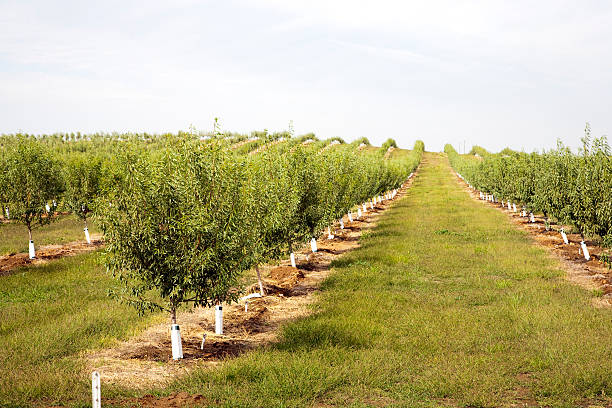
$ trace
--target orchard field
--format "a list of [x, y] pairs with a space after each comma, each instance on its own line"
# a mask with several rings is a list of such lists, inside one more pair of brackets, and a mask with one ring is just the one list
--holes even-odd
[[433, 407], [612, 406], [612, 282], [609, 249], [612, 244], [612, 164], [606, 139], [591, 139], [588, 130], [579, 154], [560, 146], [548, 152], [529, 154], [507, 150], [495, 154], [478, 147], [461, 156], [448, 144], [444, 153], [428, 153], [420, 140], [410, 150], [400, 149], [392, 138], [377, 148], [364, 138], [349, 142], [283, 133], [146, 135], [9, 135], [0, 137], [0, 201], [3, 209], [0, 237], [0, 407], [92, 406], [91, 371], [101, 373], [101, 406], [380, 406]]

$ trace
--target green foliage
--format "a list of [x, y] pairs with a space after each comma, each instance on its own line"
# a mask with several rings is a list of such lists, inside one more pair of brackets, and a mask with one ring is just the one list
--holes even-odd
[[587, 124], [580, 154], [574, 154], [559, 142], [556, 149], [541, 154], [535, 153], [528, 154], [507, 150], [498, 154], [489, 154], [482, 160], [474, 160], [460, 155], [448, 144], [445, 149], [453, 168], [474, 186], [480, 190], [507, 200], [515, 201], [533, 211], [541, 211], [545, 216], [576, 227], [582, 235], [599, 236], [603, 238], [612, 234], [612, 164], [609, 145], [605, 137], [593, 139]]
[[58, 165], [42, 145], [32, 138], [19, 137], [2, 151], [0, 161], [0, 202], [10, 210], [11, 219], [15, 219], [24, 224], [30, 231], [36, 227], [50, 223], [54, 218], [54, 212], [47, 212], [46, 205], [50, 205], [54, 199], [58, 198], [62, 188]]
[[382, 144], [381, 148], [381, 152], [386, 153], [391, 147], [396, 148], [398, 147], [396, 142], [394, 139], [390, 138], [389, 138]]
[[[375, 149], [354, 149], [362, 143], [369, 144], [365, 137], [347, 146], [341, 138], [332, 138], [319, 143], [340, 142], [332, 149], [315, 148], [317, 143], [303, 144], [308, 140], [317, 140], [313, 133], [293, 138], [290, 132], [269, 133], [265, 131], [252, 133], [257, 139], [234, 150], [230, 149], [234, 142], [246, 140], [245, 135], [222, 133], [216, 121], [214, 133], [204, 134], [194, 131], [160, 135], [138, 134], [61, 134], [38, 137], [0, 135], [1, 167], [14, 166], [13, 161], [28, 155], [12, 153], [24, 144], [54, 165], [51, 173], [35, 180], [54, 180], [52, 192], [35, 203], [41, 222], [49, 222], [44, 210], [45, 202], [54, 198], [84, 220], [93, 212], [106, 241], [105, 264], [122, 284], [122, 290], [113, 293], [142, 312], [149, 310], [174, 310], [182, 303], [205, 306], [236, 299], [239, 274], [252, 266], [287, 253], [296, 243], [307, 241], [351, 209], [377, 195], [398, 187], [419, 164], [424, 147], [423, 142], [417, 142], [413, 151], [392, 160], [383, 160]], [[51, 155], [63, 164], [64, 193], [60, 200], [59, 174]], [[14, 199], [8, 199], [8, 190], [2, 189], [2, 201], [13, 206]], [[1, 176], [4, 184], [13, 173], [3, 171]], [[270, 144], [256, 154], [244, 154], [264, 145]], [[34, 189], [39, 193], [46, 190], [38, 184]]]
[[[486, 157], [490, 155], [490, 152], [489, 152], [485, 149], [483, 147], [479, 146], [475, 145], [477, 146], [473, 146], [469, 153], [471, 155], [477, 155], [481, 157]], [[446, 147], [445, 150], [446, 152]]]
[[[100, 205], [98, 218], [107, 243], [105, 250], [105, 261], [108, 268], [124, 285], [125, 290], [118, 295], [142, 311], [160, 309], [174, 311], [179, 304], [189, 302], [197, 306], [208, 306], [234, 299], [237, 294], [229, 290], [237, 286], [239, 274], [253, 263], [253, 254], [249, 248], [254, 235], [251, 225], [256, 219], [249, 204], [253, 186], [246, 171], [247, 166], [218, 143], [213, 142], [203, 145], [184, 141], [181, 145], [164, 150], [157, 155], [127, 153], [122, 161], [123, 176], [105, 199], [111, 205]], [[157, 301], [158, 294], [165, 302]]]
[[73, 213], [83, 220], [86, 220], [92, 208], [94, 202], [100, 192], [100, 185], [102, 177], [102, 160], [99, 156], [85, 155], [73, 155], [64, 165], [64, 180], [65, 188], [63, 204], [69, 208]]
[[370, 146], [371, 144], [367, 138], [366, 137], [362, 137], [350, 143], [350, 145], [354, 147], [358, 147], [362, 145], [365, 145]]

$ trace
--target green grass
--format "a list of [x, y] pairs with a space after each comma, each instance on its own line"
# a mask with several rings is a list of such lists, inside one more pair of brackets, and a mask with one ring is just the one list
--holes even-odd
[[91, 391], [88, 373], [84, 371], [83, 363], [76, 357], [80, 351], [91, 348], [107, 346], [113, 343], [114, 339], [124, 337], [143, 327], [149, 319], [138, 318], [135, 311], [107, 297], [107, 290], [116, 284], [97, 263], [98, 252], [58, 260], [39, 267], [21, 268], [13, 275], [0, 278], [0, 407], [27, 406], [36, 401], [44, 400], [48, 403], [78, 401], [82, 404], [89, 400]]
[[[217, 369], [199, 369], [166, 388], [152, 391], [159, 395], [180, 391], [203, 394], [211, 404], [230, 407], [290, 406], [345, 406], [468, 407], [521, 406], [520, 397], [532, 398], [542, 405], [567, 408], [601, 400], [600, 406], [612, 403], [602, 395], [612, 395], [612, 311], [592, 308], [592, 293], [564, 281], [556, 263], [523, 232], [513, 228], [504, 214], [469, 198], [456, 183], [443, 156], [425, 154], [426, 161], [407, 196], [382, 216], [377, 227], [362, 238], [362, 247], [335, 261], [333, 274], [325, 282], [311, 316], [286, 325], [277, 344], [229, 361]], [[97, 252], [59, 260], [37, 268], [21, 268], [17, 274], [0, 279], [0, 407], [59, 402], [85, 407], [89, 404], [89, 377], [77, 355], [81, 350], [105, 346], [142, 328], [147, 321], [104, 295], [113, 282], [96, 263]], [[105, 398], [138, 392], [103, 386]]]
[[335, 262], [335, 273], [326, 281], [312, 316], [287, 326], [278, 345], [227, 362], [219, 369], [198, 371], [159, 393], [182, 391], [200, 393], [219, 406], [388, 406], [431, 407], [444, 405], [472, 407], [509, 406], [531, 397], [541, 405], [569, 407], [599, 399], [612, 402], [601, 395], [612, 395], [612, 311], [592, 308], [589, 292], [565, 282], [556, 264], [524, 234], [511, 226], [505, 215], [470, 199], [451, 176], [445, 159], [428, 153], [429, 164], [425, 165], [407, 197], [382, 217], [377, 228], [362, 240], [362, 247]]
[[[83, 230], [84, 226], [82, 221], [73, 215], [67, 215], [65, 216], [60, 216], [59, 219], [52, 223], [38, 228], [33, 231], [33, 239], [37, 248], [42, 245], [57, 244], [62, 244], [75, 241], [86, 241]], [[0, 224], [0, 256], [12, 253], [28, 252], [28, 232], [26, 227], [22, 224], [14, 222], [4, 224]], [[88, 221], [90, 234], [99, 233], [93, 222]]]

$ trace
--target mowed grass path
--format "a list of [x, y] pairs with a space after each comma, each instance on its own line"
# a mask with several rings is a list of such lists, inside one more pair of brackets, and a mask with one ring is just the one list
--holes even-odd
[[417, 407], [454, 406], [524, 406], [521, 404], [572, 407], [591, 403], [606, 406], [612, 402], [602, 395], [612, 395], [612, 311], [592, 308], [590, 293], [565, 281], [557, 265], [523, 233], [512, 227], [504, 214], [471, 200], [452, 177], [445, 156], [427, 153], [423, 167], [407, 197], [381, 217], [378, 227], [362, 238], [362, 247], [335, 263], [335, 271], [325, 284], [312, 316], [286, 326], [278, 345], [227, 362], [219, 369], [198, 371], [158, 393], [184, 391], [203, 394], [212, 405], [253, 407], [270, 406], [396, 406]]
[[[91, 387], [90, 376], [78, 355], [83, 350], [114, 345], [115, 339], [128, 337], [160, 317], [155, 315], [144, 318], [138, 317], [135, 310], [108, 297], [106, 292], [117, 285], [98, 262], [99, 252], [90, 253], [65, 258], [35, 267], [22, 267], [9, 276], [0, 277], [0, 407], [48, 406], [60, 403], [84, 407], [91, 406]], [[110, 392], [107, 386], [106, 395]]]

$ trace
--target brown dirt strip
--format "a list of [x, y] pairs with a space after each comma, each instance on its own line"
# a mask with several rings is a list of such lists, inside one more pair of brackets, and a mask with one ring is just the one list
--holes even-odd
[[254, 141], [258, 139], [250, 139], [250, 138], [231, 145], [231, 150], [235, 150], [248, 143], [254, 142]]
[[[586, 261], [580, 250], [581, 234], [567, 234], [569, 244], [565, 244], [559, 232], [552, 229], [546, 230], [544, 217], [534, 215], [535, 223], [531, 223], [528, 217], [522, 217], [519, 212], [515, 213], [500, 204], [480, 199], [479, 192], [470, 188], [467, 183], [458, 177], [451, 168], [452, 173], [472, 198], [490, 207], [495, 208], [507, 214], [512, 223], [529, 234], [539, 246], [544, 247], [555, 258], [559, 260], [566, 274], [568, 280], [589, 290], [600, 290], [603, 296], [593, 298], [593, 304], [597, 307], [612, 307], [612, 270], [606, 267], [601, 261], [603, 249], [590, 239], [585, 241], [592, 259]], [[569, 227], [564, 229], [569, 232]]]
[[29, 265], [40, 265], [45, 264], [52, 260], [68, 256], [73, 256], [82, 253], [92, 251], [99, 248], [103, 245], [103, 241], [101, 235], [95, 234], [91, 234], [91, 245], [84, 241], [77, 241], [59, 245], [48, 245], [36, 247], [36, 258], [31, 260], [28, 253], [17, 253], [0, 256], [0, 277], [9, 275], [15, 272], [18, 267]]
[[[170, 323], [156, 324], [133, 338], [119, 343], [113, 348], [84, 352], [81, 357], [86, 361], [87, 374], [95, 370], [99, 371], [103, 383], [138, 389], [162, 386], [196, 368], [214, 367], [231, 358], [253, 349], [265, 347], [276, 341], [279, 328], [288, 322], [308, 315], [311, 311], [307, 306], [316, 300], [316, 293], [321, 283], [330, 273], [331, 262], [346, 252], [359, 247], [359, 239], [363, 231], [374, 227], [380, 214], [389, 208], [393, 202], [403, 197], [415, 178], [414, 176], [398, 190], [397, 198], [377, 204], [373, 210], [369, 209], [363, 218], [350, 223], [346, 215], [343, 220], [345, 224], [344, 231], [336, 224], [333, 229], [334, 239], [329, 240], [326, 233], [317, 241], [318, 253], [310, 253], [310, 244], [296, 253], [296, 268], [291, 267], [288, 259], [279, 264], [260, 267], [266, 297], [249, 299], [247, 312], [244, 303], [224, 305], [224, 335], [214, 335], [214, 310], [201, 308], [180, 312], [177, 318], [181, 331], [184, 359], [177, 361], [171, 360]], [[206, 402], [203, 396], [180, 393], [164, 398], [158, 398], [148, 395], [140, 398], [117, 401], [105, 400], [102, 405], [156, 407], [176, 407], [202, 404]], [[246, 292], [256, 292], [260, 289], [255, 282]], [[206, 338], [203, 348], [201, 347], [203, 334]]]
[[280, 139], [267, 143], [266, 143], [260, 146], [256, 149], [250, 152], [249, 151], [249, 155], [254, 155], [266, 150], [275, 145], [282, 142], [286, 141], [286, 139]]

